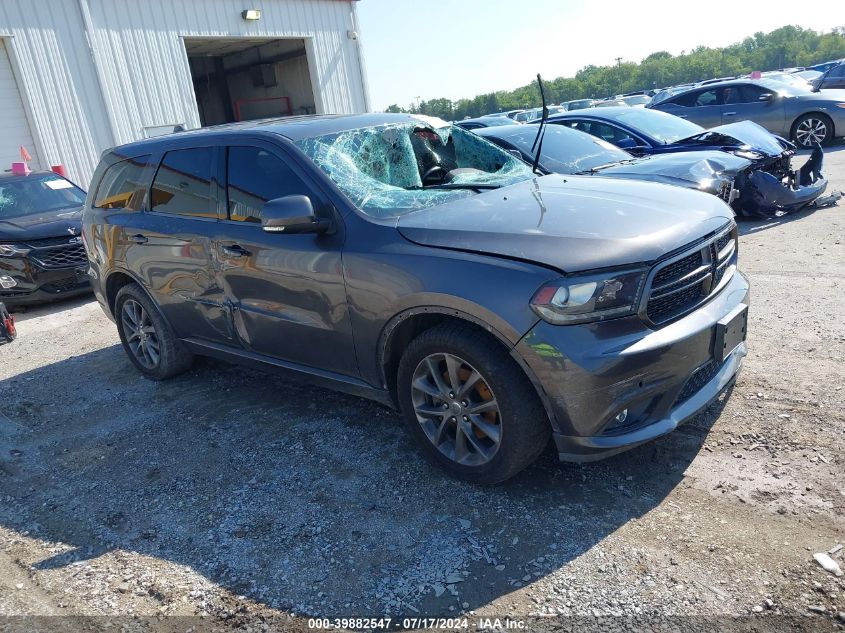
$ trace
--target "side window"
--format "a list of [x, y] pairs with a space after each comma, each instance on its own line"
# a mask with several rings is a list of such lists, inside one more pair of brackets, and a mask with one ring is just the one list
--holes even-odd
[[759, 101], [759, 96], [770, 91], [763, 87], [756, 85], [744, 84], [742, 85], [725, 88], [723, 92], [723, 104], [753, 103]]
[[149, 156], [141, 156], [116, 163], [107, 168], [102, 177], [98, 186], [94, 204], [95, 208], [116, 209], [137, 209], [141, 206], [145, 190], [142, 179], [144, 170], [149, 162]]
[[591, 126], [591, 133], [595, 136], [617, 146], [621, 142], [627, 142], [631, 145], [637, 143], [628, 133], [614, 126], [608, 124], [593, 122]]
[[196, 149], [175, 150], [166, 153], [156, 174], [151, 190], [151, 210], [156, 212], [196, 217], [217, 218], [216, 202], [213, 193], [212, 182], [215, 169], [214, 160], [215, 152], [214, 148], [194, 148]]
[[316, 204], [311, 191], [281, 158], [261, 148], [245, 146], [233, 146], [228, 148], [228, 158], [227, 162], [228, 176], [227, 192], [229, 219], [236, 221], [260, 223], [262, 210], [266, 201], [290, 195], [309, 195]]
[[703, 106], [718, 105], [717, 93], [715, 89], [700, 91], [693, 91], [682, 94], [669, 102], [684, 107], [698, 107]]
[[719, 104], [719, 100], [717, 95], [717, 91], [715, 90], [709, 90], [698, 93], [696, 100], [694, 105], [699, 107], [704, 106], [711, 106]]

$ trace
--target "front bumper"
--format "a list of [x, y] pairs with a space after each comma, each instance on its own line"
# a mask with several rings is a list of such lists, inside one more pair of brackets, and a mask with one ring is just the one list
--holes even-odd
[[[714, 361], [715, 324], [742, 304], [749, 304], [749, 284], [738, 271], [719, 294], [690, 314], [660, 329], [650, 329], [637, 317], [573, 326], [554, 326], [541, 321], [518, 343], [516, 350], [533, 373], [547, 403], [553, 427], [553, 435], [560, 459], [567, 461], [592, 461], [626, 450], [670, 432], [715, 399], [733, 383], [746, 353], [745, 343], [740, 344], [721, 364]], [[616, 417], [627, 409], [627, 417], [621, 422]]]
[[28, 257], [0, 257], [0, 276], [11, 278], [16, 284], [9, 288], [0, 287], [0, 300], [8, 306], [17, 306], [48, 302], [91, 292], [90, 281], [85, 271], [87, 266], [47, 269], [40, 267]]

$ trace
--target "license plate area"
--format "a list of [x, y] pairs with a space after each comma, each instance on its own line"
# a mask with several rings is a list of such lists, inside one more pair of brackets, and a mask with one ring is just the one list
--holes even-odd
[[718, 322], [715, 329], [714, 356], [720, 362], [724, 361], [742, 342], [746, 340], [747, 332], [747, 323], [748, 305], [741, 304]]

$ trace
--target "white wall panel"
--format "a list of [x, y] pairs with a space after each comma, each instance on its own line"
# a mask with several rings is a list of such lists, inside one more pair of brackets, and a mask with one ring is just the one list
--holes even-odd
[[[35, 146], [46, 164], [64, 163], [73, 178], [86, 187], [103, 149], [144, 137], [144, 128], [175, 123], [196, 127], [200, 125], [183, 37], [288, 37], [305, 39], [310, 74], [318, 113], [351, 113], [367, 111], [367, 92], [355, 42], [346, 33], [354, 28], [351, 0], [79, 0], [1, 0], [0, 5], [0, 36], [5, 38], [18, 71], [17, 81], [31, 120]], [[244, 8], [262, 8], [262, 19], [251, 23], [240, 18]], [[86, 24], [83, 7], [89, 7], [90, 23]], [[86, 37], [86, 27], [90, 25], [90, 42]]]

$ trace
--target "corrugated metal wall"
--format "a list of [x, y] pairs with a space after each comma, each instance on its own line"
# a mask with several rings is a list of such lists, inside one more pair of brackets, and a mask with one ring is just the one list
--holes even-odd
[[[350, 113], [367, 111], [366, 90], [355, 41], [348, 38], [347, 31], [354, 29], [351, 0], [144, 0], [4, 0], [0, 5], [0, 36], [8, 36], [17, 63], [21, 88], [30, 110], [39, 153], [46, 164], [65, 163], [72, 177], [87, 186], [102, 149], [142, 138], [146, 127], [183, 123], [195, 128], [200, 125], [183, 37], [305, 37], [317, 112]], [[240, 12], [246, 8], [261, 8], [263, 18], [255, 23], [242, 20]], [[86, 40], [85, 7], [90, 9], [91, 48]]]

